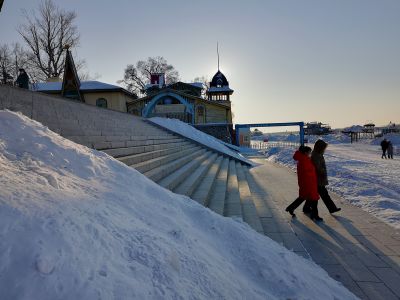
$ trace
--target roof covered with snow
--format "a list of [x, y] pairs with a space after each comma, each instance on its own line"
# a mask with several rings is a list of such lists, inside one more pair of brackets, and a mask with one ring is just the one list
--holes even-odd
[[205, 89], [205, 87], [204, 83], [200, 82], [194, 82], [190, 83], [187, 83], [195, 87], [203, 89], [204, 87]]
[[227, 86], [222, 86], [220, 87], [210, 87], [208, 90], [208, 92], [231, 92], [231, 93], [234, 91]]
[[[120, 86], [115, 85], [97, 81], [81, 81], [81, 85], [80, 89], [81, 91], [102, 90], [122, 90], [126, 90]], [[62, 87], [62, 82], [43, 82], [39, 83], [34, 84], [32, 89], [36, 91], [45, 92], [56, 92], [61, 91]]]
[[363, 132], [365, 128], [363, 127], [365, 126], [357, 125], [353, 125], [349, 127], [343, 129], [343, 132], [349, 132], [358, 133]]

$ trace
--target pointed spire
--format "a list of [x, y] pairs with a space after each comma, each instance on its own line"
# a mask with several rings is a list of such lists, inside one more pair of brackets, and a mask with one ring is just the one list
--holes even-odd
[[218, 40], [217, 43], [217, 50], [218, 64], [218, 72], [220, 69], [219, 64], [220, 66], [219, 59], [219, 53]]
[[76, 69], [72, 55], [69, 49], [69, 45], [65, 45], [64, 49], [66, 50], [66, 55], [64, 69], [64, 74], [62, 86], [62, 90], [61, 95], [64, 97], [73, 99], [78, 100], [84, 102], [83, 96], [80, 92], [80, 81]]

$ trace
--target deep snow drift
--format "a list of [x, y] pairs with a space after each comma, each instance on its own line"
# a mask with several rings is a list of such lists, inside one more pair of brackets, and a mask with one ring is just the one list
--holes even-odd
[[160, 187], [139, 173], [103, 153], [78, 145], [59, 136], [40, 124], [16, 113], [0, 110], [0, 299], [289, 299], [356, 299], [353, 295], [315, 264], [287, 250], [267, 237], [257, 233], [245, 224], [218, 215], [185, 197], [174, 194]]
[[[329, 188], [340, 195], [349, 202], [373, 214], [385, 222], [397, 228], [400, 228], [400, 160], [398, 156], [391, 160], [381, 159], [381, 152], [379, 144], [382, 138], [373, 140], [363, 140], [362, 142], [352, 144], [340, 143], [341, 138], [331, 135], [323, 138], [329, 143], [325, 156], [330, 184]], [[295, 149], [275, 147], [267, 149], [266, 154], [269, 160], [283, 164], [295, 170], [295, 163], [292, 157]], [[386, 136], [388, 139], [392, 140], [395, 146], [395, 153], [399, 151], [400, 145], [400, 140], [397, 135]]]

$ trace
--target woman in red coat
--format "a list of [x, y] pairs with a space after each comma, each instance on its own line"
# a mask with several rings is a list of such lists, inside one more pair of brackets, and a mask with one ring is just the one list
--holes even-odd
[[319, 196], [318, 191], [317, 176], [315, 168], [310, 158], [312, 148], [305, 146], [301, 146], [298, 151], [295, 152], [293, 159], [297, 161], [297, 171], [299, 190], [299, 197], [290, 205], [285, 209], [294, 217], [294, 211], [302, 202], [306, 200], [310, 200], [311, 210], [310, 218], [319, 221], [324, 220], [318, 216], [318, 208], [317, 208]]

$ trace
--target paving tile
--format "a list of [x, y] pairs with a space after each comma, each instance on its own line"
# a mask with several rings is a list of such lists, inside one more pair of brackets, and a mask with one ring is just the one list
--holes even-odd
[[310, 260], [311, 258], [309, 254], [307, 253], [309, 252], [301, 251], [295, 251], [293, 252], [300, 256], [304, 257], [306, 259]]
[[355, 281], [363, 281], [380, 282], [380, 279], [373, 274], [362, 262], [356, 255], [350, 254], [344, 254], [338, 253], [333, 251], [335, 257], [339, 262], [346, 270]]
[[400, 255], [400, 245], [392, 246], [391, 245], [387, 246], [387, 247], [394, 251], [397, 255]]
[[368, 299], [364, 293], [354, 280], [352, 278], [346, 270], [340, 265], [331, 265], [324, 264], [320, 265], [332, 278], [340, 282], [348, 289], [354, 294], [361, 299]]
[[392, 292], [400, 298], [400, 275], [391, 268], [382, 268], [370, 267], [369, 269], [387, 286], [389, 287]]
[[260, 218], [261, 223], [265, 233], [268, 235], [267, 233], [278, 232], [278, 228], [276, 223], [274, 219], [272, 218]]
[[305, 251], [304, 247], [300, 240], [299, 239], [294, 233], [281, 233], [281, 235], [283, 238], [283, 243], [286, 248], [295, 251]]
[[339, 262], [328, 248], [322, 245], [318, 242], [314, 242], [304, 241], [302, 242], [305, 248], [310, 255], [313, 260], [314, 261], [318, 264], [339, 264]]
[[399, 298], [388, 289], [387, 286], [382, 283], [370, 282], [357, 282], [357, 283], [365, 295], [371, 300], [398, 300]]
[[400, 256], [391, 256], [379, 255], [377, 256], [381, 259], [395, 271], [399, 274], [400, 274]]
[[267, 236], [278, 243], [282, 245], [283, 245], [283, 238], [281, 234], [276, 232], [274, 233], [266, 233]]
[[364, 265], [368, 267], [389, 267], [389, 265], [380, 257], [374, 253], [368, 248], [362, 244], [344, 244], [344, 247], [351, 253], [357, 256]]
[[378, 255], [396, 255], [396, 252], [383, 244], [383, 243], [379, 241], [372, 236], [357, 236], [356, 239], [361, 243], [367, 247], [373, 252]]
[[289, 223], [285, 221], [278, 221], [275, 219], [276, 220], [276, 224], [278, 232], [283, 233], [293, 233], [293, 231]]

